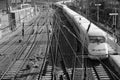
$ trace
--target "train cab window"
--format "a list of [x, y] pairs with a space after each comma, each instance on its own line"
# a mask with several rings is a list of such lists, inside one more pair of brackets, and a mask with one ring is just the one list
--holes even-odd
[[101, 36], [89, 36], [89, 39], [90, 43], [104, 43], [105, 41], [105, 37]]

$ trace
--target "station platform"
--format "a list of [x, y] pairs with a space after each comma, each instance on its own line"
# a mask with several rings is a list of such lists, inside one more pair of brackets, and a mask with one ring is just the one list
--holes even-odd
[[[21, 32], [22, 26], [18, 27], [15, 31], [11, 31], [10, 28], [8, 27], [7, 26], [9, 26], [8, 24], [6, 26], [5, 23], [3, 23], [0, 26], [1, 29], [3, 28], [4, 30], [0, 30], [0, 33], [1, 35], [0, 35], [0, 44], [2, 44], [3, 42], [8, 41], [12, 37], [16, 35]], [[30, 25], [38, 16], [39, 15], [39, 12], [38, 11], [36, 15], [33, 16], [34, 17], [27, 21], [27, 22], [25, 22], [25, 26], [27, 26]], [[8, 23], [8, 21], [6, 21]], [[2, 17], [1, 17], [2, 18]], [[6, 28], [7, 27], [7, 28]], [[5, 29], [4, 28], [5, 28]]]

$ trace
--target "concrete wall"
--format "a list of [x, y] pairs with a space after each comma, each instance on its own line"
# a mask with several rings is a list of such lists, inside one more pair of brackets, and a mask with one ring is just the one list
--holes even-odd
[[8, 14], [3, 15], [5, 14], [0, 14], [0, 24], [3, 26], [8, 26], [9, 25]]

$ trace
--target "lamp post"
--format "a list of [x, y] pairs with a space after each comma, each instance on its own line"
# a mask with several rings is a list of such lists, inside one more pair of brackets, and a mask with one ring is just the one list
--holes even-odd
[[96, 7], [97, 5], [97, 22], [99, 22], [99, 6], [100, 8], [101, 4], [95, 4]]

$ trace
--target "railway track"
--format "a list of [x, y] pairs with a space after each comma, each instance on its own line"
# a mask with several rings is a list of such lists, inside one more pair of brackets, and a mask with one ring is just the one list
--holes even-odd
[[[9, 41], [6, 41], [1, 44], [0, 45], [0, 49], [3, 49], [5, 47], [9, 48], [7, 47], [9, 47], [14, 43], [16, 43], [13, 41], [17, 41], [16, 38], [15, 40], [16, 36], [22, 33], [20, 32], [18, 33], [14, 36], [11, 38], [10, 37]], [[34, 26], [34, 24], [38, 19], [39, 17], [38, 15], [38, 18], [37, 18], [33, 21], [27, 25], [26, 24], [24, 29], [26, 33], [27, 32], [28, 32], [30, 28], [30, 27], [27, 26], [31, 25], [29, 26]], [[14, 37], [15, 37], [14, 39], [13, 37]], [[21, 24], [21, 26], [22, 26], [22, 25]], [[8, 46], [6, 46], [6, 45], [7, 45]]]
[[[23, 43], [19, 43], [18, 45], [15, 45], [16, 43], [14, 43], [11, 47], [4, 51], [4, 55], [5, 54], [7, 55], [0, 61], [1, 65], [0, 68], [2, 71], [3, 74], [4, 72], [10, 64], [15, 58], [19, 53], [19, 49], [20, 51], [24, 45], [24, 42], [21, 42]], [[26, 35], [26, 39], [30, 37], [30, 36], [27, 37]], [[18, 39], [16, 42], [18, 42], [18, 40], [22, 38], [19, 38]]]
[[[34, 37], [34, 38], [35, 39], [31, 38], [32, 41], [25, 41], [28, 42], [28, 43], [23, 44], [21, 49], [18, 51], [17, 50], [17, 54], [20, 54], [15, 56], [18, 56], [15, 58], [14, 59], [10, 66], [8, 68], [3, 74], [1, 78], [2, 79], [10, 79], [14, 78], [12, 79], [16, 78], [17, 75], [21, 73], [20, 69], [21, 71], [22, 67], [24, 67], [24, 64], [28, 62], [27, 61], [28, 58], [31, 54], [33, 49], [35, 49], [35, 45], [37, 45], [39, 41], [35, 42], [37, 35], [38, 34], [33, 35]], [[43, 20], [38, 21], [43, 23], [42, 24], [43, 26], [46, 20], [41, 21]], [[32, 42], [32, 44], [29, 44], [29, 42]], [[39, 34], [40, 34], [40, 32], [36, 32]], [[42, 30], [44, 29], [42, 28], [41, 28]], [[37, 30], [39, 30], [38, 28]], [[35, 36], [36, 35], [36, 38]], [[27, 54], [24, 54], [25, 53]]]
[[[13, 45], [13, 43], [16, 43], [19, 39], [16, 39], [17, 38], [17, 36], [22, 36], [18, 34], [21, 34], [21, 32], [16, 34], [16, 35], [9, 39], [9, 41], [6, 41], [1, 44], [0, 44], [0, 51], [2, 50], [3, 51], [6, 50], [7, 48], [10, 48], [10, 46], [12, 46]], [[38, 16], [36, 19], [34, 19], [33, 21], [28, 24], [28, 25], [25, 25], [25, 28], [24, 28], [25, 32], [28, 32], [26, 33], [26, 36], [27, 34], [30, 34], [30, 31], [29, 31], [31, 29], [31, 27], [34, 27], [34, 25], [36, 25], [36, 22], [40, 21], [39, 18], [42, 18], [42, 16], [44, 16], [46, 13], [45, 12], [42, 12], [42, 13], [38, 13], [41, 14], [41, 15]], [[13, 37], [15, 37], [14, 39]], [[3, 52], [0, 52], [3, 53]], [[43, 13], [43, 14], [42, 14]], [[42, 21], [42, 20], [41, 20]], [[5, 47], [5, 48], [4, 48]]]
[[[21, 45], [23, 44], [19, 43], [19, 39], [20, 40], [22, 36], [17, 36], [10, 41], [10, 42], [5, 45], [4, 44], [4, 48], [3, 46], [0, 50], [1, 55], [7, 55], [6, 57], [10, 55], [12, 53], [14, 53], [15, 50], [19, 48], [17, 47], [21, 47]], [[2, 58], [0, 58], [0, 62], [4, 61], [5, 57], [4, 59]], [[30, 29], [27, 29], [26, 32], [30, 32], [29, 31]], [[8, 54], [8, 51], [11, 52], [11, 53]], [[25, 39], [29, 38], [27, 37], [27, 35]], [[29, 33], [27, 33], [27, 34], [28, 34]], [[11, 51], [11, 50], [12, 50], [13, 51]]]
[[91, 68], [93, 76], [94, 76], [95, 80], [112, 80], [110, 76], [108, 75], [106, 71], [102, 65], [102, 64], [97, 65], [99, 66], [94, 66]]
[[[13, 78], [19, 69], [19, 67], [24, 61], [24, 59], [19, 59], [22, 57], [26, 58], [23, 56], [27, 56], [27, 53], [25, 53], [26, 49], [31, 47], [27, 47], [29, 46], [32, 46], [32, 44], [25, 43], [27, 44], [24, 44], [22, 48], [16, 53], [18, 53], [15, 57], [13, 61], [10, 62], [12, 62], [4, 73], [2, 74], [1, 79], [10, 79], [12, 77]], [[30, 41], [34, 41], [33, 37], [35, 36], [31, 37], [28, 39], [28, 43]]]
[[[15, 48], [16, 51], [18, 51], [18, 49], [20, 49], [21, 48], [21, 46], [19, 46], [19, 48], [17, 47], [17, 45], [14, 45], [14, 47], [13, 46], [9, 48], [9, 53], [11, 51], [12, 54], [11, 55], [6, 54], [7, 52], [4, 52], [4, 54], [6, 54], [7, 55], [6, 58], [5, 58], [2, 60], [2, 64], [1, 65], [7, 63], [8, 64], [6, 60], [9, 60], [9, 58], [11, 58], [12, 54], [14, 54], [14, 48]], [[19, 40], [15, 40], [15, 42], [14, 43]], [[20, 45], [24, 44], [24, 43], [21, 43]], [[5, 51], [8, 51], [6, 48]], [[21, 39], [21, 38], [18, 38], [18, 39]], [[2, 71], [4, 71], [3, 68]], [[14, 59], [14, 56], [13, 56]], [[13, 48], [13, 49], [12, 48]], [[4, 50], [3, 50], [4, 51]], [[7, 57], [8, 56], [8, 57]]]
[[[40, 58], [43, 56], [40, 57], [41, 53], [40, 55], [40, 49], [39, 49], [41, 45], [40, 43], [42, 38], [43, 38], [43, 36], [40, 38], [41, 35], [43, 30], [42, 29], [40, 33], [36, 38], [36, 42], [35, 40], [34, 46], [31, 51], [27, 59], [29, 59], [31, 56], [35, 56], [35, 53], [37, 55], [38, 53], [38, 56], [36, 57]], [[20, 70], [16, 75], [17, 77], [15, 78], [22, 78], [22, 75], [24, 79], [25, 78], [27, 78], [27, 77], [23, 75], [26, 75], [28, 74], [32, 72], [31, 71], [32, 68], [28, 70], [27, 69], [27, 73], [25, 69], [25, 72], [24, 70], [26, 67], [30, 62], [31, 61], [27, 60], [21, 68]], [[38, 67], [36, 66], [41, 65], [35, 61], [33, 65], [31, 66], [34, 67]], [[45, 36], [45, 35], [44, 34], [44, 36]], [[44, 43], [43, 42], [43, 44], [44, 44]], [[34, 59], [35, 59], [35, 58], [34, 57]]]
[[43, 76], [42, 76], [41, 80], [51, 80], [52, 78], [52, 71], [53, 67], [48, 65], [46, 71], [45, 75]]
[[[1, 53], [0, 55], [2, 56], [0, 56], [0, 63], [2, 63], [3, 61], [6, 60], [6, 58], [8, 58], [9, 55], [11, 55], [11, 53], [14, 53], [15, 52], [15, 50], [21, 47], [21, 43], [19, 43], [19, 41], [21, 39], [22, 36], [18, 34], [21, 34], [21, 32], [17, 33], [17, 34], [9, 39], [9, 41], [6, 41], [4, 42], [0, 45], [0, 53]], [[26, 35], [29, 35], [31, 31], [31, 27], [34, 26], [35, 24], [34, 22], [37, 21], [39, 17], [39, 15], [38, 18], [35, 19], [35, 21], [33, 22], [30, 28], [30, 26], [28, 27], [28, 26], [25, 26], [25, 29], [24, 30], [25, 30], [25, 35], [26, 37], [24, 38], [24, 40], [27, 39], [27, 36]], [[10, 54], [9, 52], [11, 52]], [[34, 23], [34, 24], [33, 24]], [[9, 51], [9, 52], [8, 51]]]
[[[97, 62], [95, 61], [96, 63], [93, 62], [90, 62], [92, 64], [91, 71], [92, 73], [94, 78], [94, 80], [118, 80], [120, 78], [116, 77], [116, 74], [114, 73], [114, 70], [113, 71], [111, 65], [109, 63], [108, 60], [102, 61], [99, 62], [98, 60]], [[96, 66], [95, 64], [98, 63]], [[112, 71], [111, 71], [112, 70]]]
[[[31, 35], [28, 35], [24, 39], [25, 42], [22, 42], [22, 43], [18, 43], [18, 40], [21, 39], [21, 36], [19, 36], [17, 37], [17, 40], [13, 41], [13, 45], [11, 44], [11, 46], [5, 49], [2, 49], [3, 55], [5, 55], [5, 57], [1, 58], [1, 61], [0, 61], [1, 65], [0, 65], [0, 69], [2, 71], [3, 74], [5, 70], [8, 66], [13, 61], [16, 55], [18, 54], [19, 50], [21, 50], [23, 46], [22, 46], [24, 43], [27, 42], [27, 40]], [[30, 31], [28, 31], [28, 30], [30, 30], [30, 28], [28, 30], [25, 30], [28, 31], [27, 34], [29, 34], [30, 33]], [[18, 45], [15, 45], [16, 43], [15, 42], [17, 42], [18, 43]], [[35, 24], [34, 24], [35, 25]], [[20, 38], [19, 38], [20, 37]], [[8, 45], [7, 45], [8, 46]], [[1, 74], [1, 73], [0, 73]]]
[[[34, 80], [38, 77], [39, 73], [39, 72], [37, 71], [41, 69], [43, 64], [44, 64], [44, 60], [42, 59], [46, 56], [42, 53], [45, 53], [46, 49], [45, 49], [47, 45], [48, 47], [48, 42], [45, 40], [49, 40], [47, 38], [48, 33], [46, 31], [48, 30], [45, 30], [46, 27], [41, 28], [43, 29], [43, 30], [39, 36], [38, 35], [37, 40], [35, 46], [35, 47], [32, 51], [30, 56], [34, 56], [36, 54], [40, 54], [38, 56], [40, 55], [41, 60], [36, 62], [34, 66], [33, 64], [34, 67], [33, 67], [29, 70], [27, 71], [23, 71], [21, 76], [21, 70], [20, 73], [18, 73], [16, 78], [19, 79], [23, 78], [25, 80], [33, 80], [34, 78]], [[25, 69], [26, 65], [30, 63], [28, 62], [30, 61], [26, 62], [22, 68]], [[32, 54], [33, 52], [34, 54], [34, 55]], [[46, 39], [45, 37], [46, 34]], [[41, 43], [42, 40], [42, 45]], [[43, 49], [38, 49], [41, 48]], [[35, 67], [36, 67], [38, 68], [34, 68]], [[39, 31], [38, 33], [40, 33]], [[38, 67], [36, 66], [40, 66]], [[31, 74], [33, 75], [30, 75]]]

